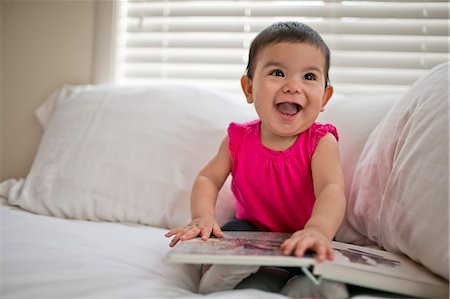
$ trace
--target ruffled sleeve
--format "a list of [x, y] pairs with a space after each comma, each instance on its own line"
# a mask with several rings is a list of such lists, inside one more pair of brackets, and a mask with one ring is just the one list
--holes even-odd
[[228, 140], [228, 145], [230, 152], [231, 156], [234, 157], [235, 153], [236, 153], [238, 141], [240, 138], [241, 133], [240, 132], [240, 126], [233, 122], [229, 124], [228, 131], [228, 136], [229, 142]]
[[244, 123], [235, 123], [233, 122], [229, 124], [228, 131], [228, 146], [230, 153], [232, 161], [232, 172], [237, 162], [238, 151], [242, 144], [244, 136], [245, 136], [254, 130], [260, 127], [258, 125], [260, 121], [258, 119], [256, 120]]
[[228, 131], [228, 147], [230, 152], [232, 163], [232, 171], [234, 170], [236, 161], [237, 153], [238, 148], [241, 140], [242, 139], [243, 129], [242, 125], [233, 122], [229, 124]]
[[314, 151], [320, 139], [328, 133], [330, 133], [334, 136], [335, 136], [336, 140], [339, 141], [339, 138], [337, 130], [335, 126], [331, 124], [328, 124], [314, 123], [312, 129], [313, 129], [311, 133], [312, 138], [311, 147], [311, 152], [315, 152]]

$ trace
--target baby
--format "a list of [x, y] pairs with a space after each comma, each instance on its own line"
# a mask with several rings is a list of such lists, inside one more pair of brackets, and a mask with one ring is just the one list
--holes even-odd
[[[259, 119], [241, 124], [231, 123], [217, 153], [199, 173], [194, 183], [191, 196], [191, 222], [185, 226], [176, 228], [167, 233], [166, 237], [173, 237], [170, 246], [174, 246], [178, 241], [190, 239], [199, 236], [206, 241], [211, 235], [223, 237], [223, 230], [251, 230], [288, 232], [293, 234], [279, 247], [285, 255], [303, 256], [307, 250], [314, 251], [317, 261], [334, 260], [331, 242], [344, 217], [346, 205], [343, 176], [338, 149], [338, 132], [332, 124], [319, 124], [316, 120], [332, 96], [333, 88], [329, 82], [330, 51], [318, 33], [308, 26], [297, 22], [282, 22], [273, 24], [258, 34], [251, 44], [246, 74], [241, 78], [241, 85], [248, 103], [254, 105]], [[258, 288], [297, 297], [305, 295], [305, 288], [311, 297], [313, 288], [296, 268], [243, 267], [214, 265], [203, 275], [200, 285], [200, 293], [229, 288]], [[232, 177], [232, 190], [236, 200], [235, 206], [236, 212], [235, 218], [221, 228], [215, 217], [215, 205], [218, 193], [230, 173]], [[346, 296], [346, 290], [340, 284], [328, 282], [316, 288], [318, 296], [326, 296], [320, 291], [332, 287], [332, 297]]]

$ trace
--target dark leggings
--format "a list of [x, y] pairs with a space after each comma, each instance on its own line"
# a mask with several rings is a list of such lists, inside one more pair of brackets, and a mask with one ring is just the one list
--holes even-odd
[[258, 229], [249, 222], [245, 220], [239, 219], [233, 219], [225, 224], [220, 228], [224, 231], [258, 231]]
[[[289, 279], [296, 275], [301, 274], [301, 270], [297, 267], [293, 268], [282, 267], [261, 267], [256, 273], [252, 274], [240, 282], [234, 289], [257, 289], [277, 293], [279, 293]], [[258, 231], [258, 229], [249, 222], [241, 219], [234, 219], [222, 226], [222, 231]]]

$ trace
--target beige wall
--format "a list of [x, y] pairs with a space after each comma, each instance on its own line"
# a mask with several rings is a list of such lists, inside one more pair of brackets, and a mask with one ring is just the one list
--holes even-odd
[[2, 125], [4, 117], [3, 116], [3, 99], [2, 94], [3, 96], [2, 81], [3, 76], [2, 59], [2, 28], [4, 27], [2, 21], [3, 20], [2, 15], [2, 1], [0, 1], [0, 181], [3, 177], [3, 162], [2, 164], [3, 158], [3, 125]]
[[25, 176], [30, 167], [38, 146], [42, 131], [34, 115], [35, 110], [53, 90], [65, 84], [82, 84], [93, 83], [93, 62], [96, 6], [95, 1], [83, 1], [3, 0], [0, 11], [2, 40], [1, 45], [1, 81], [0, 140], [0, 179]]

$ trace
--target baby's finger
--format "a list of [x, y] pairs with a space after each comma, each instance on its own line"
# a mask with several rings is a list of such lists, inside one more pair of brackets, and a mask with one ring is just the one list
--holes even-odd
[[181, 234], [177, 233], [179, 234], [176, 234], [174, 238], [171, 241], [169, 245], [170, 247], [174, 247], [178, 242], [180, 240]]
[[295, 256], [300, 256], [298, 257], [304, 256], [305, 252], [310, 248], [313, 246], [313, 241], [310, 239], [302, 239], [301, 241], [297, 243], [297, 245], [295, 249]]
[[165, 234], [165, 237], [170, 237], [177, 234], [181, 229], [182, 231], [182, 227], [178, 227], [176, 228], [171, 230]]
[[334, 260], [335, 256], [335, 254], [331, 246], [328, 246], [327, 251], [327, 259], [331, 261]]
[[201, 231], [201, 229], [197, 227], [191, 227], [184, 231], [184, 232], [180, 238], [180, 240], [186, 240], [191, 239], [199, 235]]
[[285, 240], [281, 246], [280, 248], [285, 255], [291, 255], [295, 254], [295, 251], [299, 243], [301, 243], [301, 239], [295, 238], [290, 238], [286, 240]]
[[286, 239], [280, 246], [280, 250], [281, 250], [283, 254], [287, 255], [291, 255], [293, 248], [294, 248], [293, 243], [291, 239]]
[[216, 237], [221, 238], [225, 235], [224, 234], [219, 225], [217, 224], [216, 223], [213, 227], [213, 233]]
[[316, 259], [320, 262], [326, 261], [325, 260], [327, 256], [327, 250], [326, 246], [318, 244], [316, 247], [315, 252], [316, 250]]
[[207, 241], [210, 236], [213, 228], [209, 226], [207, 226], [203, 228], [201, 232], [201, 236], [202, 240]]

